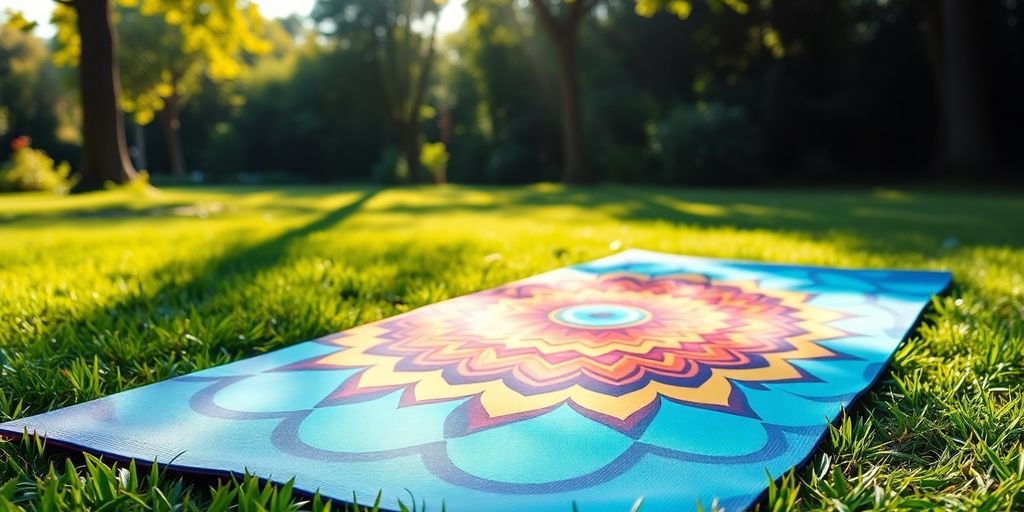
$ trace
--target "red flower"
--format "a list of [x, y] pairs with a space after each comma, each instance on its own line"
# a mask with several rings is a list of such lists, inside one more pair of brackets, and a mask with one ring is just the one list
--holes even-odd
[[15, 138], [11, 142], [11, 147], [13, 151], [17, 151], [29, 147], [31, 143], [31, 138], [27, 136], [20, 136]]

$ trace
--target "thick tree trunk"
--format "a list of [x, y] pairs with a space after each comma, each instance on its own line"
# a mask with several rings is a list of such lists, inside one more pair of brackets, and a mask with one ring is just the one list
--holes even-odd
[[180, 139], [180, 118], [179, 101], [176, 95], [172, 95], [166, 99], [164, 108], [160, 113], [160, 118], [161, 128], [163, 132], [167, 149], [171, 174], [176, 177], [184, 177], [187, 172], [182, 145]]
[[957, 173], [975, 171], [977, 166], [991, 163], [993, 156], [989, 130], [985, 84], [979, 61], [985, 53], [981, 47], [982, 23], [980, 6], [961, 0], [942, 0], [941, 11], [942, 56], [941, 83], [939, 89], [941, 101], [943, 136], [941, 142], [940, 158], [944, 166]]
[[584, 146], [582, 103], [577, 69], [577, 48], [575, 27], [571, 27], [560, 34], [555, 40], [558, 62], [558, 76], [559, 82], [564, 166], [564, 182], [570, 184], [590, 184], [595, 181], [590, 171]]
[[120, 105], [120, 80], [116, 62], [117, 48], [112, 26], [110, 0], [76, 0], [73, 4], [77, 13], [77, 25], [81, 39], [81, 55], [79, 69], [83, 120], [82, 124], [83, 144], [79, 173], [81, 177], [78, 188], [86, 190], [101, 188], [108, 182], [120, 184], [133, 180], [136, 173], [129, 159], [125, 137], [123, 115]]

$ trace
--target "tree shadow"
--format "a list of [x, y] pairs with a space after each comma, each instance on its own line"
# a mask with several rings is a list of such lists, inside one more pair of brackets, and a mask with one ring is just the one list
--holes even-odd
[[[292, 246], [297, 242], [313, 234], [330, 228], [358, 212], [374, 197], [379, 193], [379, 189], [373, 189], [363, 193], [353, 201], [314, 220], [264, 241], [251, 245], [229, 248], [223, 251], [222, 255], [207, 262], [198, 270], [191, 273], [192, 277], [182, 282], [173, 281], [163, 286], [159, 290], [145, 298], [139, 296], [138, 301], [159, 302], [160, 297], [179, 296], [188, 292], [197, 292], [205, 299], [215, 296], [222, 290], [240, 281], [249, 280], [261, 272], [273, 267], [283, 260]], [[172, 268], [163, 269], [162, 272], [172, 272], [176, 270], [172, 263]], [[129, 304], [123, 304], [117, 307], [132, 306]]]
[[[250, 285], [261, 273], [279, 264], [287, 257], [289, 250], [308, 236], [331, 228], [360, 211], [379, 191], [375, 189], [365, 192], [353, 201], [314, 220], [261, 242], [242, 247], [233, 247], [196, 268], [186, 268], [179, 261], [156, 271], [154, 275], [162, 275], [163, 284], [153, 292], [140, 290], [122, 300], [53, 322], [32, 338], [34, 344], [27, 350], [0, 351], [0, 362], [11, 367], [13, 373], [24, 372], [23, 379], [12, 380], [11, 386], [31, 380], [30, 374], [47, 375], [54, 367], [63, 368], [73, 359], [100, 355], [104, 366], [141, 362], [143, 374], [150, 371], [150, 360], [156, 366], [164, 365], [171, 374], [143, 376], [144, 381], [169, 377], [181, 369], [174, 369], [174, 359], [187, 360], [189, 355], [175, 356], [171, 348], [149, 346], [153, 328], [165, 328], [176, 317], [194, 317], [221, 294], [234, 287]], [[10, 390], [30, 404], [54, 399], [51, 393], [40, 392], [47, 384]], [[221, 351], [252, 353], [252, 343], [239, 339], [235, 345], [219, 347]], [[137, 373], [141, 369], [137, 366], [127, 371], [126, 378], [130, 382], [128, 374]], [[169, 357], [170, 363], [154, 361], [154, 357]]]
[[858, 249], [880, 252], [924, 251], [963, 246], [1024, 246], [1024, 204], [1009, 196], [998, 198], [978, 198], [930, 193], [912, 193], [878, 190], [864, 191], [700, 190], [642, 187], [601, 186], [588, 188], [532, 187], [511, 189], [501, 188], [473, 188], [494, 194], [499, 200], [484, 203], [464, 201], [457, 190], [448, 193], [443, 201], [430, 204], [396, 204], [377, 212], [419, 215], [459, 212], [523, 215], [549, 207], [572, 205], [584, 210], [578, 221], [585, 224], [589, 215], [606, 215], [623, 221], [656, 222], [704, 228], [728, 228], [746, 230], [767, 230], [813, 238], [841, 235]]
[[[279, 201], [253, 205], [238, 204], [213, 200], [208, 201], [179, 201], [156, 204], [141, 203], [135, 206], [120, 204], [52, 210], [23, 212], [0, 212], [0, 226], [9, 225], [13, 226], [32, 225], [46, 226], [55, 221], [93, 222], [102, 223], [125, 220], [159, 220], [177, 218], [200, 218], [217, 217], [252, 209], [263, 209], [272, 210], [275, 214], [298, 215], [308, 215], [323, 211], [311, 205], [293, 204]], [[239, 192], [238, 197], [245, 196]], [[285, 197], [291, 197], [284, 194], [279, 194]]]
[[[141, 289], [117, 301], [45, 324], [25, 342], [34, 344], [17, 366], [37, 366], [39, 378], [52, 378], [52, 369], [85, 356], [100, 355], [111, 368], [128, 366], [129, 385], [156, 380], [227, 361], [399, 312], [402, 308], [433, 302], [480, 285], [480, 281], [448, 279], [462, 263], [459, 258], [478, 257], [474, 247], [441, 246], [421, 237], [399, 237], [401, 242], [360, 250], [364, 252], [346, 282], [323, 289], [337, 296], [330, 303], [354, 310], [359, 317], [340, 319], [292, 319], [285, 325], [258, 325], [259, 330], [240, 332], [260, 323], [269, 309], [314, 311], [318, 301], [310, 295], [273, 290], [261, 276], [288, 260], [308, 237], [333, 228], [362, 211], [357, 228], [366, 233], [381, 228], [378, 223], [400, 227], [412, 216], [469, 212], [504, 217], [543, 218], [555, 208], [568, 215], [545, 221], [587, 224], [600, 220], [676, 225], [706, 229], [768, 230], [809, 240], [825, 240], [843, 250], [854, 248], [886, 255], [936, 257], [945, 255], [938, 248], [951, 237], [962, 245], [1018, 247], [1023, 241], [1018, 203], [1005, 198], [991, 201], [922, 194], [893, 195], [864, 192], [721, 191], [618, 187], [568, 188], [556, 186], [527, 187], [452, 187], [423, 189], [407, 196], [402, 188], [367, 208], [379, 191], [369, 189], [347, 204], [263, 241], [233, 246], [201, 262], [177, 261], [155, 271], [152, 288]], [[264, 302], [267, 307], [247, 317], [245, 298], [272, 292], [281, 296]], [[392, 268], [387, 281], [366, 281], [364, 272], [375, 266]], [[205, 346], [194, 348], [178, 338], [206, 332]], [[172, 347], [154, 347], [152, 327], [164, 330], [158, 339], [171, 340]], [[55, 395], [42, 392], [27, 402], [51, 401]], [[162, 374], [147, 374], [149, 364], [164, 369]], [[432, 295], [419, 295], [432, 288], [442, 290]], [[453, 229], [473, 228], [452, 223]], [[6, 357], [0, 348], [0, 366]]]

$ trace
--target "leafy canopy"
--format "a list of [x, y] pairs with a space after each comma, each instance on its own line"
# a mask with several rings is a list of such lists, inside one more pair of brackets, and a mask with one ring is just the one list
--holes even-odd
[[[133, 113], [137, 122], [145, 124], [151, 121], [155, 112], [162, 109], [166, 99], [172, 96], [187, 97], [197, 86], [199, 77], [204, 75], [214, 81], [237, 79], [245, 68], [245, 54], [262, 54], [270, 51], [270, 44], [262, 37], [264, 21], [255, 4], [247, 0], [116, 0], [115, 22], [120, 38], [119, 48], [124, 92], [122, 99], [124, 109]], [[56, 38], [58, 48], [52, 57], [57, 65], [76, 66], [80, 53], [80, 42], [75, 23], [75, 8], [59, 3], [51, 18], [58, 28]]]
[[374, 63], [380, 90], [391, 117], [402, 122], [410, 122], [420, 116], [424, 83], [428, 79], [439, 12], [447, 0], [318, 0], [311, 15], [319, 22], [328, 21], [333, 28], [329, 33], [337, 39], [342, 46], [364, 52], [368, 60]]
[[[663, 10], [675, 15], [682, 19], [688, 18], [692, 11], [692, 2], [685, 0], [636, 0], [635, 10], [638, 15], [647, 17], [651, 17]], [[748, 4], [742, 0], [706, 0], [706, 4], [714, 11], [718, 11], [725, 7], [727, 7], [740, 14], [746, 14], [749, 10]]]

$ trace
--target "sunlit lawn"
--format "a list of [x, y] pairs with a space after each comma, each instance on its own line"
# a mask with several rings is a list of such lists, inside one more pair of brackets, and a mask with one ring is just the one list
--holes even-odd
[[[1024, 508], [1024, 208], [1024, 201], [1011, 197], [887, 191], [822, 192], [678, 190], [609, 187], [586, 189], [537, 186], [528, 188], [425, 188], [391, 189], [311, 187], [167, 189], [149, 196], [123, 190], [68, 197], [0, 195], [0, 420], [34, 414], [256, 354], [448, 298], [631, 247], [695, 255], [843, 266], [948, 269], [955, 273], [953, 292], [937, 301], [922, 328], [898, 351], [889, 374], [862, 400], [804, 468], [769, 496], [771, 509], [783, 509], [795, 498], [800, 508], [951, 508], [1003, 510]], [[162, 499], [188, 507], [209, 505], [210, 482], [164, 478], [157, 493], [144, 484], [127, 489], [103, 480], [102, 469], [80, 470], [87, 479], [67, 478], [63, 453], [0, 442], [0, 510], [9, 500], [29, 508], [57, 502], [70, 509], [76, 499], [91, 507], [158, 507]], [[212, 494], [244, 504], [269, 503], [250, 482], [235, 496], [231, 484]], [[57, 472], [47, 477], [47, 463], [55, 462]]]

